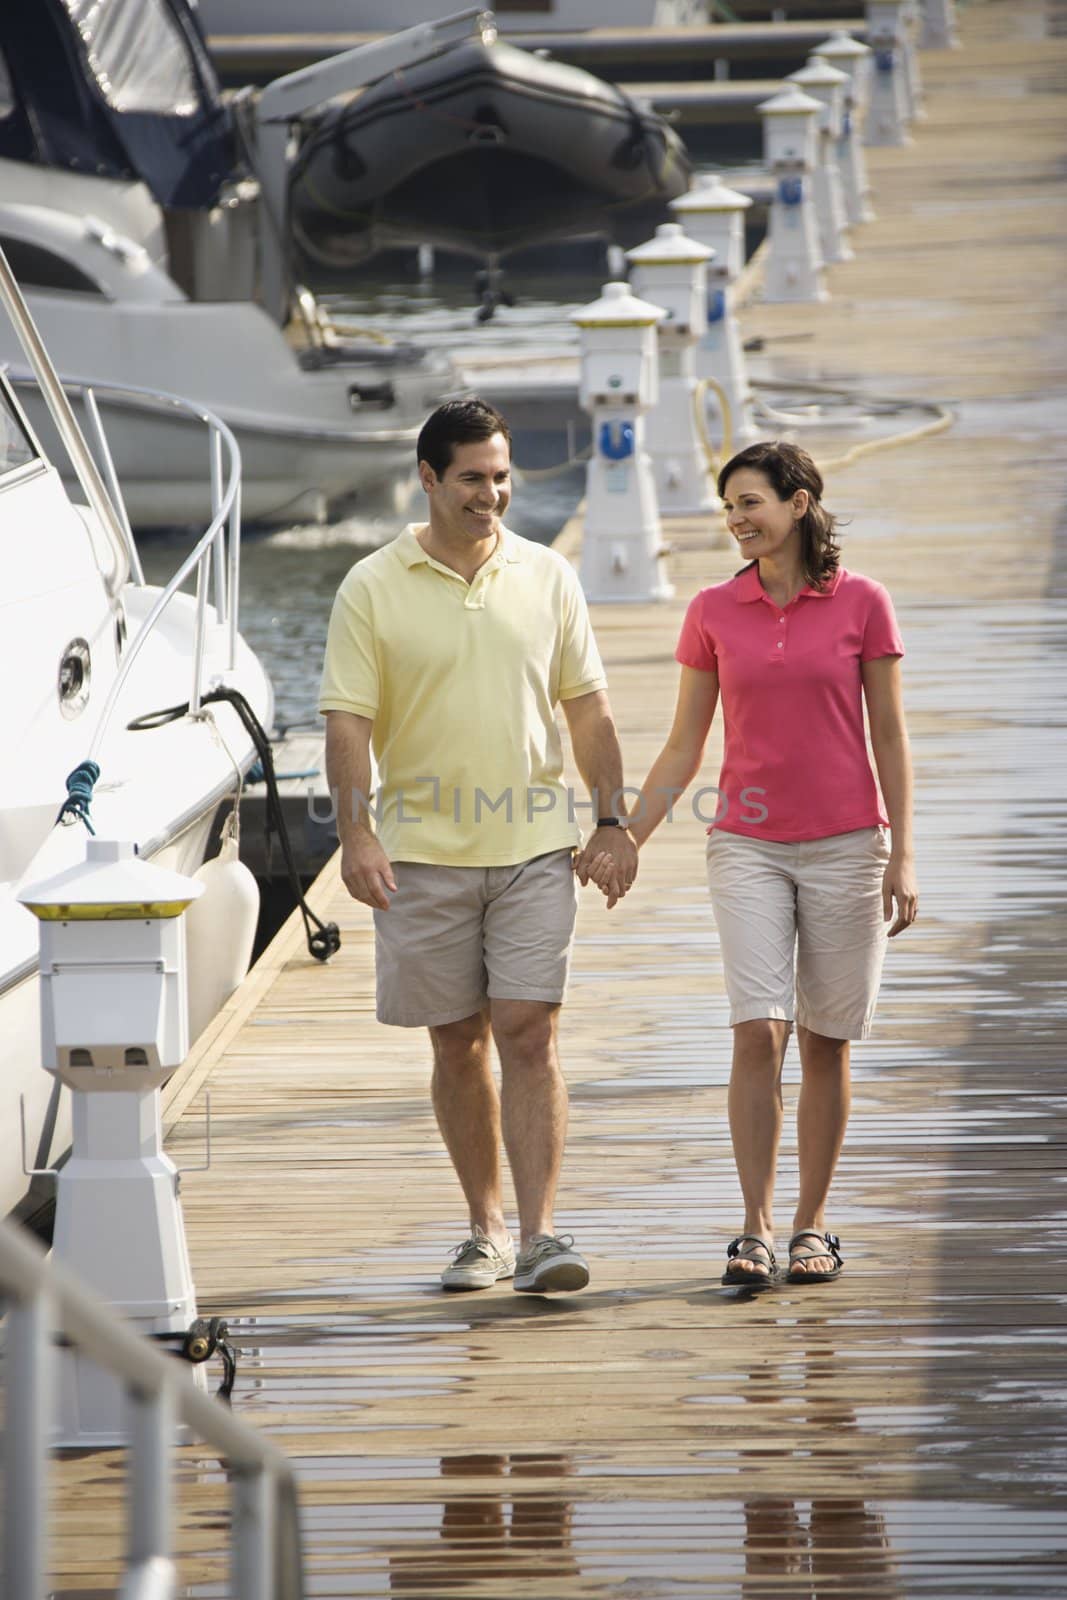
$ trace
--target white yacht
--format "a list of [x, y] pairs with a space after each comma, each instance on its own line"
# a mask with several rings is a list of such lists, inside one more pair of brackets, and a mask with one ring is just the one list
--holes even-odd
[[[210, 524], [164, 589], [146, 584], [113, 474], [105, 436], [99, 432], [90, 451], [5, 259], [0, 251], [0, 316], [21, 343], [23, 363], [34, 372], [39, 405], [64, 443], [78, 488], [70, 494], [10, 383], [0, 375], [0, 501], [4, 532], [4, 579], [0, 596], [0, 727], [6, 755], [0, 766], [0, 1127], [0, 1212], [28, 1216], [50, 1197], [50, 1179], [25, 1176], [18, 1129], [25, 1116], [27, 1166], [49, 1169], [70, 1144], [67, 1093], [40, 1066], [37, 965], [38, 924], [17, 901], [18, 889], [84, 859], [87, 820], [98, 836], [135, 841], [142, 855], [187, 873], [201, 866], [218, 809], [255, 756], [250, 737], [232, 705], [214, 702], [195, 715], [200, 699], [219, 687], [239, 690], [262, 724], [271, 724], [272, 692], [265, 670], [238, 633], [240, 460], [231, 435], [215, 418], [200, 416], [202, 472], [216, 481]], [[195, 709], [137, 732], [131, 722], [187, 703]], [[180, 410], [172, 395], [141, 399], [145, 409]], [[56, 820], [72, 791], [76, 797], [63, 821]], [[198, 591], [189, 595], [182, 585], [195, 577]]]
[[[106, 417], [123, 405], [118, 391], [147, 387], [170, 391], [220, 415], [237, 438], [244, 463], [244, 516], [254, 521], [300, 521], [378, 508], [402, 514], [416, 488], [414, 446], [424, 416], [459, 387], [448, 357], [374, 334], [341, 341], [332, 336], [311, 296], [289, 280], [284, 302], [304, 309], [299, 348], [261, 303], [263, 220], [258, 185], [248, 177], [240, 113], [220, 93], [191, 10], [180, 0], [41, 0], [30, 7], [0, 8], [0, 237], [59, 371], [65, 378], [94, 385]], [[202, 457], [195, 429], [178, 412], [138, 413], [116, 430], [116, 462], [134, 527], [190, 524], [207, 515]], [[21, 366], [20, 352], [11, 332], [0, 328], [0, 365]], [[27, 407], [47, 446], [52, 443], [46, 414], [31, 395]]]

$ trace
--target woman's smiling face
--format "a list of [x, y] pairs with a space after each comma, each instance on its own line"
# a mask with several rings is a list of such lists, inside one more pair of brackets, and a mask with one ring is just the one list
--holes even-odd
[[797, 521], [808, 508], [809, 498], [806, 490], [800, 489], [787, 499], [780, 499], [765, 473], [751, 468], [737, 468], [724, 485], [723, 505], [728, 529], [747, 559], [757, 559], [785, 553], [791, 542], [793, 551], [799, 548]]

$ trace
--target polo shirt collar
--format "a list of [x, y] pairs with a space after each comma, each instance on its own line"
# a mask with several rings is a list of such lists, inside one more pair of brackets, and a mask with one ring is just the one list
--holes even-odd
[[[735, 580], [735, 599], [740, 603], [747, 603], [764, 600], [774, 603], [763, 588], [759, 576], [758, 563], [753, 562], [750, 566], [742, 570]], [[832, 597], [838, 587], [842, 574], [842, 569], [838, 568], [825, 588], [820, 590], [806, 584], [798, 591], [797, 598], [806, 596], [817, 599], [824, 599]]]
[[[408, 524], [395, 541], [394, 547], [399, 558], [405, 567], [410, 569], [420, 564], [442, 565], [433, 560], [419, 542], [418, 536], [429, 524]], [[509, 529], [502, 525], [500, 540], [493, 554], [479, 571], [478, 576], [503, 566], [521, 562], [524, 558], [523, 541]]]

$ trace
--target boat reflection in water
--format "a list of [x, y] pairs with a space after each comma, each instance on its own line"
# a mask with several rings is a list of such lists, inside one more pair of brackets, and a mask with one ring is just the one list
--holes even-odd
[[[543, 1492], [537, 1480], [557, 1480], [573, 1471], [567, 1455], [531, 1452], [506, 1454], [469, 1454], [441, 1458], [440, 1473], [446, 1484], [437, 1546], [423, 1544], [390, 1554], [390, 1589], [397, 1594], [454, 1593], [461, 1584], [494, 1580], [515, 1585], [577, 1579], [581, 1574], [571, 1546], [572, 1503], [553, 1491]], [[447, 1480], [454, 1480], [457, 1493], [447, 1496]], [[470, 1480], [484, 1480], [472, 1488]]]

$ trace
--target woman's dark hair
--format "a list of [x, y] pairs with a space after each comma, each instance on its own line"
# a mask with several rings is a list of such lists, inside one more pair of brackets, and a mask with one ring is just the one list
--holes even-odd
[[801, 560], [806, 581], [812, 588], [821, 589], [837, 570], [841, 552], [835, 536], [840, 521], [822, 505], [823, 479], [811, 456], [796, 445], [778, 441], [761, 441], [736, 454], [718, 471], [717, 486], [720, 497], [724, 497], [726, 484], [731, 476], [740, 469], [756, 470], [765, 477], [780, 500], [789, 500], [797, 490], [806, 490], [809, 498], [808, 509], [798, 521], [801, 545]]
[[452, 463], [455, 446], [486, 440], [499, 433], [506, 439], [510, 456], [511, 436], [507, 422], [493, 406], [477, 398], [446, 402], [433, 412], [420, 431], [416, 447], [417, 462], [426, 462], [439, 479]]

